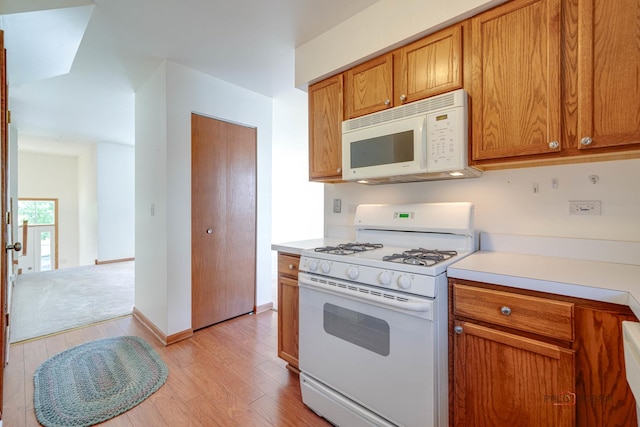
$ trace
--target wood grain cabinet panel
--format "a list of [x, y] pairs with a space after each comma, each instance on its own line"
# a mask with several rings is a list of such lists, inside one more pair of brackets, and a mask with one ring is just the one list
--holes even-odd
[[346, 97], [345, 101], [346, 107], [346, 118], [350, 119], [383, 110], [393, 106], [393, 54], [389, 53], [366, 62], [344, 72], [346, 76], [345, 89]]
[[636, 144], [636, 150], [640, 141], [640, 0], [621, 0], [611, 1], [581, 0], [578, 4], [578, 90], [578, 119], [577, 144], [579, 149], [587, 151], [605, 147], [622, 147]]
[[280, 253], [279, 251], [278, 256], [278, 356], [290, 364], [286, 367], [295, 372], [299, 372], [298, 352], [299, 334], [299, 317], [298, 313], [299, 307], [298, 300], [299, 294], [298, 283], [297, 279], [300, 256], [292, 254]]
[[537, 334], [567, 341], [574, 341], [573, 312], [574, 304], [542, 298], [468, 286], [455, 283], [453, 287], [454, 297], [454, 315], [460, 316]]
[[633, 395], [626, 381], [622, 331], [622, 321], [639, 321], [628, 309], [593, 309], [585, 307], [576, 307], [576, 341], [573, 346], [576, 352], [576, 426], [587, 426], [610, 427], [618, 426], [637, 427], [636, 403]]
[[[621, 323], [626, 320], [638, 321], [627, 306], [456, 279], [449, 279], [449, 318], [450, 426], [494, 426], [498, 425], [543, 426], [637, 427], [636, 402], [626, 381]], [[501, 312], [504, 303], [511, 308], [511, 316], [522, 310], [522, 317], [509, 320]], [[571, 340], [567, 333], [571, 329]]]
[[565, 348], [466, 322], [456, 322], [455, 326], [460, 332], [455, 334], [454, 341], [455, 360], [454, 365], [455, 385], [453, 426], [489, 427], [498, 426], [541, 426], [568, 427], [574, 425], [575, 409], [575, 397], [571, 392], [574, 386], [574, 351]]
[[400, 105], [461, 88], [462, 84], [462, 26], [458, 24], [426, 37], [394, 51], [394, 105]]
[[282, 276], [293, 278], [297, 280], [299, 270], [300, 256], [291, 254], [278, 253], [278, 274]]
[[338, 181], [342, 179], [342, 122], [344, 118], [343, 103], [343, 75], [341, 74], [309, 86], [309, 180], [314, 181]]
[[561, 46], [560, 18], [561, 14], [561, 0], [515, 0], [471, 18], [472, 32], [472, 86], [473, 94], [472, 117], [472, 160], [501, 159], [522, 156], [557, 152], [562, 148], [560, 121], [561, 106], [560, 91]]

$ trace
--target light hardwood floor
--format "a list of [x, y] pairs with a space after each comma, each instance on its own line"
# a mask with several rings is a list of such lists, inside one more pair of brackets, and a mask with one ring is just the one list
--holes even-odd
[[169, 379], [156, 393], [133, 409], [99, 425], [112, 427], [119, 426], [193, 426], [198, 427], [221, 426], [329, 426], [331, 425], [308, 409], [301, 400], [298, 376], [285, 368], [286, 363], [277, 357], [277, 312], [268, 311], [257, 315], [246, 315], [197, 331], [193, 337], [166, 347], [157, 340], [136, 320], [130, 316], [20, 344], [10, 346], [9, 365], [5, 368], [3, 425], [14, 427], [39, 426], [33, 407], [33, 373], [38, 366], [49, 357], [68, 348], [91, 340], [121, 335], [134, 335], [144, 338], [156, 349], [169, 368]]

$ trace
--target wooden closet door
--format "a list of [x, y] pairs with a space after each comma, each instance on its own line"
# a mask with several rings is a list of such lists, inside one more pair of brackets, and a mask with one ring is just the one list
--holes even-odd
[[256, 236], [256, 129], [230, 123], [192, 113], [192, 307], [192, 328], [196, 330], [253, 311], [255, 306]]

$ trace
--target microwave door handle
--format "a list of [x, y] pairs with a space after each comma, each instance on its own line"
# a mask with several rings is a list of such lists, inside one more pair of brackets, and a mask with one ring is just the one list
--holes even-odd
[[422, 152], [422, 158], [420, 159], [421, 165], [420, 165], [422, 170], [426, 170], [427, 164], [427, 155], [428, 157], [427, 148], [427, 135], [428, 131], [427, 126], [427, 118], [428, 117], [424, 116], [421, 123], [419, 130], [419, 134], [421, 138]]

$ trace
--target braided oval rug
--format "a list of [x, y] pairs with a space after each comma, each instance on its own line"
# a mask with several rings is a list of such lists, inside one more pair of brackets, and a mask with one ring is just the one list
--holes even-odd
[[91, 426], [119, 415], [139, 404], [161, 387], [168, 377], [168, 369], [156, 351], [143, 339], [133, 336], [122, 336], [93, 341], [68, 349], [46, 360], [34, 373], [34, 402], [37, 419], [45, 427]]

